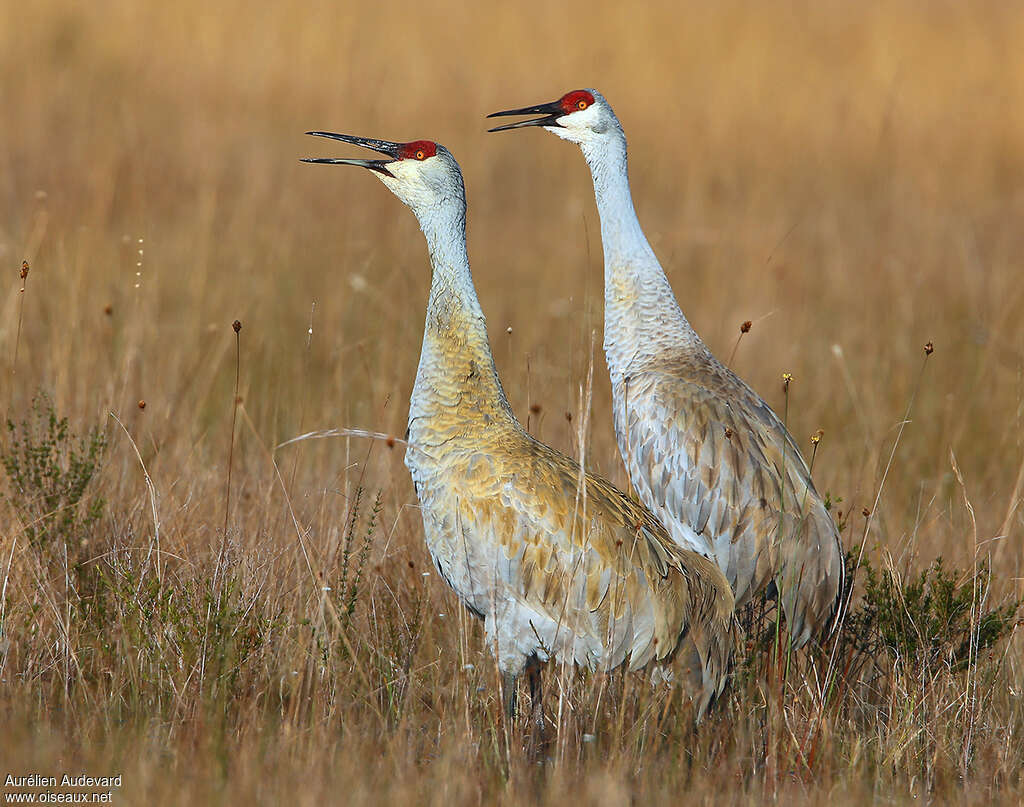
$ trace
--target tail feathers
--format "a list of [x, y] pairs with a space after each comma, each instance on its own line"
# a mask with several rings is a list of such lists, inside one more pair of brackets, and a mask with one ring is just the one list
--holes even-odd
[[693, 700], [697, 725], [701, 722], [708, 711], [717, 700], [726, 686], [731, 669], [732, 655], [736, 640], [735, 627], [730, 614], [729, 623], [713, 636], [699, 626], [695, 626], [681, 642], [676, 654], [674, 666], [679, 680]]
[[802, 567], [803, 577], [794, 585], [787, 585], [781, 578], [778, 583], [785, 593], [782, 600], [793, 647], [799, 649], [815, 638], [819, 640], [828, 638], [834, 631], [844, 588], [843, 575], [828, 574], [821, 580], [812, 580], [811, 569]]
[[799, 540], [790, 543], [789, 556], [781, 566], [774, 585], [782, 592], [781, 602], [787, 621], [794, 649], [802, 647], [813, 638], [823, 639], [829, 637], [835, 628], [845, 587], [845, 558], [837, 532], [829, 514], [823, 509], [816, 522], [812, 515], [806, 518]]

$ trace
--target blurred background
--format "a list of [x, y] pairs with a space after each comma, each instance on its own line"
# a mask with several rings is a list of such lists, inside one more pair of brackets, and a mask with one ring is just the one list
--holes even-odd
[[[299, 164], [301, 155], [349, 155], [344, 146], [303, 136], [307, 129], [325, 129], [398, 140], [430, 138], [448, 145], [462, 165], [468, 189], [470, 256], [502, 378], [520, 418], [538, 404], [530, 429], [566, 450], [573, 442], [563, 413], [577, 411], [588, 366], [594, 364], [593, 459], [602, 472], [624, 480], [611, 438], [608, 385], [601, 355], [602, 282], [599, 228], [586, 166], [574, 148], [538, 131], [486, 135], [485, 114], [555, 98], [571, 88], [597, 86], [611, 101], [630, 138], [632, 183], [639, 214], [686, 313], [720, 357], [729, 357], [744, 319], [754, 321], [732, 364], [779, 411], [782, 371], [795, 374], [788, 419], [801, 446], [819, 426], [827, 433], [814, 466], [819, 486], [867, 506], [918, 375], [925, 341], [936, 345], [889, 483], [894, 516], [941, 520], [953, 487], [948, 452], [956, 451], [984, 535], [995, 536], [1006, 518], [1021, 457], [1022, 275], [1024, 192], [1024, 13], [1006, 3], [696, 3], [434, 4], [306, 2], [299, 4], [101, 2], [87, 5], [39, 0], [0, 6], [0, 90], [6, 123], [0, 132], [0, 257], [7, 279], [0, 291], [0, 343], [11, 367], [22, 258], [31, 264], [16, 378], [8, 376], [15, 412], [39, 386], [53, 392], [61, 409], [133, 418], [161, 473], [175, 474], [183, 458], [222, 455], [230, 414], [234, 318], [241, 319], [243, 404], [261, 440], [271, 446], [307, 427], [355, 426], [402, 434], [419, 345], [430, 270], [413, 216], [368, 176], [349, 169]], [[1006, 560], [1021, 558], [1019, 530]]]
[[[578, 150], [539, 130], [486, 135], [487, 112], [554, 100], [570, 89], [595, 86], [609, 99], [629, 136], [632, 187], [640, 218], [688, 317], [708, 343], [775, 408], [809, 457], [812, 433], [825, 430], [812, 468], [819, 490], [829, 492], [849, 546], [861, 539], [904, 417], [909, 411], [868, 536], [870, 552], [926, 563], [941, 554], [964, 566], [991, 552], [999, 591], [1021, 591], [1024, 380], [1024, 58], [1024, 14], [1018, 4], [999, 2], [605, 2], [527, 3], [174, 2], [33, 0], [0, 3], [0, 408], [18, 422], [42, 389], [81, 431], [96, 423], [109, 430], [100, 490], [111, 510], [144, 533], [151, 506], [133, 439], [160, 499], [164, 547], [184, 557], [215, 557], [221, 538], [232, 419], [238, 318], [239, 397], [228, 524], [241, 548], [264, 540], [294, 548], [284, 489], [314, 553], [346, 515], [354, 470], [367, 490], [381, 490], [390, 542], [374, 558], [427, 561], [400, 446], [337, 439], [274, 447], [310, 429], [355, 427], [402, 436], [419, 349], [429, 278], [427, 251], [412, 214], [364, 171], [299, 163], [302, 156], [358, 156], [349, 146], [303, 135], [314, 128], [394, 140], [431, 139], [446, 144], [462, 165], [468, 194], [470, 256], [499, 371], [516, 413], [541, 439], [578, 456], [577, 427], [587, 423], [588, 463], [622, 486], [626, 481], [612, 436], [609, 386], [602, 353], [602, 252], [589, 174]], [[18, 271], [24, 259], [31, 267], [23, 294]], [[585, 384], [593, 367], [593, 399], [588, 411]], [[781, 373], [796, 379], [784, 398]], [[735, 347], [744, 320], [754, 325]]]

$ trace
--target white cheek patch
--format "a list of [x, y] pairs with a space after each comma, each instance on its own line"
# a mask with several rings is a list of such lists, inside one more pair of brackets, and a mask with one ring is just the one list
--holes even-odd
[[557, 119], [559, 126], [544, 128], [564, 139], [579, 143], [586, 141], [593, 135], [604, 134], [608, 129], [608, 122], [600, 113], [596, 103], [585, 109], [568, 113]]
[[399, 160], [388, 164], [387, 167], [396, 178], [400, 178], [407, 181], [413, 177], [414, 172], [410, 170], [409, 160]]
[[424, 168], [434, 157], [424, 161], [408, 159], [387, 164], [388, 169], [394, 176], [377, 175], [390, 190], [419, 216], [420, 211], [436, 206], [440, 197], [438, 183], [430, 181], [429, 171]]

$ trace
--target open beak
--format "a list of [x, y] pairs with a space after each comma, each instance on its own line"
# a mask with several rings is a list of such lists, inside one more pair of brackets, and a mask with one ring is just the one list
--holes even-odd
[[400, 159], [399, 152], [400, 144], [392, 142], [322, 131], [310, 131], [305, 134], [333, 139], [367, 148], [389, 156], [388, 160], [374, 160], [339, 158], [300, 158], [304, 162], [322, 164], [336, 164], [360, 166], [380, 173], [386, 176], [394, 177], [387, 168], [387, 164]]
[[499, 126], [487, 130], [493, 132], [533, 126], [559, 126], [556, 120], [566, 114], [558, 101], [534, 106], [496, 112], [487, 116], [488, 118], [538, 114], [544, 116]]

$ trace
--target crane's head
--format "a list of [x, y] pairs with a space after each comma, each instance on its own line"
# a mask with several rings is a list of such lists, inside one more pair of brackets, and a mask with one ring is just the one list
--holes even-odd
[[387, 159], [318, 158], [301, 158], [305, 163], [353, 165], [369, 169], [397, 196], [420, 217], [421, 213], [436, 209], [448, 203], [455, 203], [465, 210], [465, 193], [460, 168], [451, 153], [441, 145], [432, 141], [422, 140], [400, 143], [320, 131], [312, 131], [307, 134], [341, 141], [368, 148], [385, 155]]
[[569, 92], [556, 101], [523, 108], [507, 110], [493, 113], [487, 117], [500, 117], [524, 115], [542, 115], [539, 117], [495, 127], [488, 131], [493, 132], [533, 126], [540, 126], [564, 139], [583, 145], [593, 144], [609, 136], [622, 135], [622, 129], [610, 106], [602, 95], [594, 89], [582, 89]]

